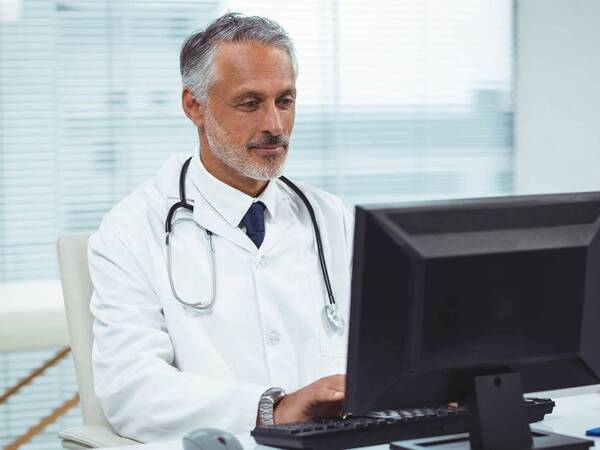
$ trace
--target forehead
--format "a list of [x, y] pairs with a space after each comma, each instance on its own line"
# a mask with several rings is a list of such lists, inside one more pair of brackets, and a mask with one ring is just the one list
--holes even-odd
[[217, 76], [213, 84], [215, 88], [227, 89], [228, 93], [234, 94], [240, 91], [248, 90], [269, 92], [273, 91], [291, 89], [295, 88], [295, 76], [291, 57], [283, 50], [276, 47], [263, 45], [257, 42], [239, 42], [235, 43], [222, 43], [218, 45], [214, 62]]

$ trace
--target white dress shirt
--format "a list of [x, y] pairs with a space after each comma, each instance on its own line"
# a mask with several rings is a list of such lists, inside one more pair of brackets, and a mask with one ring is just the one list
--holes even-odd
[[[324, 376], [345, 372], [348, 323], [353, 216], [338, 197], [310, 186], [298, 183], [315, 210], [335, 298], [347, 323], [341, 332], [334, 332], [323, 312], [327, 297], [318, 260], [316, 242], [310, 216], [301, 199], [280, 180], [271, 181], [257, 200], [219, 181], [206, 170], [197, 154], [192, 160], [186, 177], [186, 197], [194, 207], [193, 214], [181, 208], [175, 217], [193, 219], [177, 223], [171, 236], [173, 278], [177, 294], [187, 302], [209, 301], [210, 283], [209, 257], [205, 229], [212, 231], [215, 251], [216, 300], [212, 308], [203, 312], [187, 312], [173, 296], [166, 269], [165, 220], [170, 206], [179, 200], [179, 173], [186, 156], [173, 156], [162, 168], [157, 176], [126, 197], [106, 215], [99, 229], [90, 239], [88, 258], [94, 289], [91, 305], [94, 321], [93, 368], [96, 394], [110, 423], [119, 434], [145, 442], [176, 439], [191, 429], [211, 426], [237, 433], [250, 431], [255, 425], [259, 397], [267, 388], [278, 385], [290, 393]], [[259, 250], [239, 226], [253, 200], [265, 203], [265, 238]]]

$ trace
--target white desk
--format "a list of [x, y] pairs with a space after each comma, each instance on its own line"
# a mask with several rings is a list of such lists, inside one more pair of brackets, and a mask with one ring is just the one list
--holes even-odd
[[[585, 431], [591, 428], [600, 427], [600, 393], [594, 393], [560, 398], [554, 398], [556, 405], [553, 414], [546, 416], [546, 419], [533, 425], [534, 428], [593, 440], [600, 444], [600, 438], [593, 438], [585, 436]], [[182, 450], [182, 445], [180, 441], [174, 442], [165, 442], [122, 447], [110, 447], [114, 450]], [[249, 434], [237, 436], [245, 449], [265, 450], [273, 448], [256, 444]], [[389, 444], [370, 447], [362, 447], [362, 449], [381, 450], [389, 450]]]

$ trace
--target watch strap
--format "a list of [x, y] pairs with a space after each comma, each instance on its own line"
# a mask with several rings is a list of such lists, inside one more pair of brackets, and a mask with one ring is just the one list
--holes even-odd
[[274, 409], [277, 403], [285, 396], [285, 392], [282, 388], [276, 387], [271, 387], [264, 392], [261, 396], [259, 401], [258, 412], [259, 418], [261, 425], [274, 425]]

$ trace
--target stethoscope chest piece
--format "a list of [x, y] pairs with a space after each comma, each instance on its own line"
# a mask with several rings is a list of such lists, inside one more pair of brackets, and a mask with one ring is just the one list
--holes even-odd
[[342, 316], [336, 304], [329, 304], [324, 307], [325, 313], [330, 324], [335, 331], [339, 331], [343, 329], [345, 324]]

